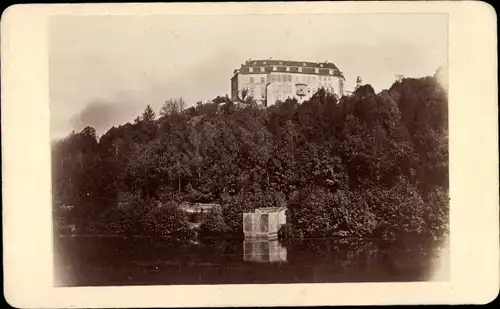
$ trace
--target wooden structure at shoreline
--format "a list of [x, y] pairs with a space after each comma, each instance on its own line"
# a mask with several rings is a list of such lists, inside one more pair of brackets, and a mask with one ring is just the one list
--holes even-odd
[[281, 226], [286, 223], [286, 207], [269, 207], [267, 208], [260, 208], [255, 210], [254, 212], [244, 213], [242, 217], [243, 221], [243, 231], [246, 239], [276, 239], [278, 236], [278, 232]]

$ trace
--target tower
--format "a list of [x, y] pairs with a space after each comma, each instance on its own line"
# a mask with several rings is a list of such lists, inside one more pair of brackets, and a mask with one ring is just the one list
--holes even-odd
[[359, 86], [360, 88], [362, 84], [362, 80], [361, 76], [358, 76], [356, 80], [356, 85], [355, 90], [359, 88]]

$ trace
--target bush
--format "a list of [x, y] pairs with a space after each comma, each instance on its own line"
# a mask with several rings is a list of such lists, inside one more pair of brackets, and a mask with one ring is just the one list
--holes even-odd
[[425, 231], [424, 216], [425, 204], [417, 189], [404, 179], [400, 179], [400, 181], [393, 187], [389, 189], [383, 188], [372, 188], [367, 191], [366, 198], [369, 205], [377, 217], [377, 227], [374, 232], [374, 236], [381, 237], [413, 236], [421, 233]]
[[226, 234], [228, 231], [222, 212], [222, 209], [219, 207], [214, 207], [206, 214], [200, 227], [199, 234], [202, 236], [220, 236]]
[[180, 210], [175, 202], [162, 203], [156, 200], [152, 199], [145, 200], [131, 194], [123, 194], [121, 201], [117, 207], [111, 208], [102, 213], [97, 219], [89, 224], [86, 230], [87, 233], [96, 234], [121, 234], [130, 236], [135, 235], [164, 238], [174, 236], [183, 238], [193, 236], [194, 232], [189, 227], [187, 214]]
[[346, 236], [369, 237], [372, 233], [376, 226], [377, 218], [360, 192], [352, 192], [340, 190], [333, 195], [333, 199], [329, 201], [328, 207], [330, 214], [329, 218], [333, 236]]
[[149, 213], [143, 218], [144, 234], [159, 237], [170, 237], [175, 236], [184, 238], [193, 236], [194, 232], [189, 227], [187, 215], [176, 206], [178, 205], [169, 204], [165, 205], [162, 205]]
[[424, 217], [425, 231], [435, 236], [443, 236], [449, 232], [449, 191], [438, 188], [433, 189], [426, 195], [424, 200], [425, 204]]
[[284, 241], [290, 240], [299, 239], [303, 238], [303, 235], [301, 231], [294, 228], [292, 224], [287, 223], [283, 225], [279, 228], [278, 234], [278, 238], [281, 240], [286, 240]]
[[314, 188], [303, 190], [297, 194], [290, 204], [291, 221], [295, 228], [303, 232], [306, 237], [352, 236], [364, 237], [370, 236], [376, 225], [377, 220], [375, 215], [371, 210], [361, 194], [358, 193], [339, 190], [333, 193], [325, 189]]
[[294, 196], [289, 204], [289, 208], [291, 216], [291, 222], [297, 230], [299, 230], [303, 233], [305, 237], [327, 237], [331, 231], [330, 218], [330, 214], [327, 206], [333, 198], [333, 194], [325, 189], [319, 188], [308, 188], [303, 190]]

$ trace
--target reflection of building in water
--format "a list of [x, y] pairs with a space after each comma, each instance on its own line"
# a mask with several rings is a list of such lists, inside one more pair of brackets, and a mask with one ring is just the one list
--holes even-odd
[[287, 262], [287, 252], [286, 248], [280, 244], [278, 240], [244, 240], [244, 261], [253, 262]]

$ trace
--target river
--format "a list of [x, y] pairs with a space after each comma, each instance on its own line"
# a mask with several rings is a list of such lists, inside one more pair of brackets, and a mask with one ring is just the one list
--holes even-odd
[[179, 242], [157, 242], [144, 238], [66, 236], [57, 238], [54, 243], [55, 286], [113, 286], [138, 285], [229, 284], [307, 283], [374, 282], [396, 282], [437, 280], [442, 281], [449, 280], [449, 270], [441, 268], [439, 272], [435, 272], [436, 265], [449, 265], [447, 247], [442, 240], [415, 239], [393, 240], [363, 239], [306, 239], [294, 242], [229, 240], [214, 239]]

